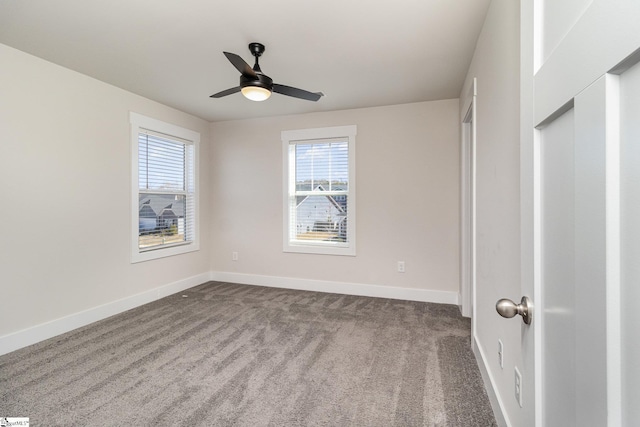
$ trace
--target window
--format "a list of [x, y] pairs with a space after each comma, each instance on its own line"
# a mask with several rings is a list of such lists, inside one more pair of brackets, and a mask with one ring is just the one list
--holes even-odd
[[199, 133], [131, 112], [130, 116], [132, 137], [132, 262], [139, 262], [199, 250], [197, 214], [198, 199], [196, 170], [199, 140]]
[[286, 131], [282, 131], [284, 175], [284, 240], [283, 251], [290, 252], [342, 255], [355, 255], [355, 136], [357, 132], [356, 125], [336, 127]]

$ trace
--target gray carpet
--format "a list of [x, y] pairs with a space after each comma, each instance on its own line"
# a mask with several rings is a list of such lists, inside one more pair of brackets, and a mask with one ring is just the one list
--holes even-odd
[[0, 416], [29, 416], [31, 425], [134, 426], [490, 426], [496, 425], [470, 346], [470, 321], [461, 317], [455, 306], [210, 282], [0, 357]]

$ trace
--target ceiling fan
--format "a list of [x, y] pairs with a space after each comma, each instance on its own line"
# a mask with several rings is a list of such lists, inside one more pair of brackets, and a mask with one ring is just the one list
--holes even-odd
[[254, 101], [263, 101], [270, 97], [272, 92], [279, 93], [288, 96], [311, 101], [318, 101], [324, 94], [321, 92], [311, 92], [289, 86], [273, 83], [273, 79], [262, 73], [258, 61], [259, 58], [265, 50], [265, 46], [257, 42], [249, 43], [249, 49], [255, 58], [255, 64], [252, 69], [240, 56], [227, 52], [222, 52], [241, 74], [240, 79], [240, 85], [217, 93], [209, 97], [219, 98], [240, 92], [247, 98]]

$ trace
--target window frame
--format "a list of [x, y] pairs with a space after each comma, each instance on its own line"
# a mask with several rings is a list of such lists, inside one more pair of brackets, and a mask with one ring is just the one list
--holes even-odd
[[[357, 126], [353, 125], [281, 131], [283, 162], [283, 252], [296, 253], [356, 256], [356, 142]], [[290, 160], [290, 147], [299, 144], [309, 144], [315, 141], [332, 140], [341, 138], [346, 139], [348, 144], [348, 172], [347, 211], [348, 215], [347, 238], [347, 244], [332, 244], [327, 242], [297, 241], [291, 239], [292, 232], [290, 228], [292, 211], [291, 204], [295, 202], [296, 197], [295, 188], [295, 172], [294, 165]], [[292, 187], [294, 191], [292, 195], [291, 191]]]
[[[130, 111], [131, 143], [131, 256], [131, 263], [137, 263], [196, 251], [200, 250], [199, 203], [199, 175], [198, 171], [199, 155], [200, 133]], [[139, 194], [148, 192], [139, 188], [139, 136], [142, 129], [152, 133], [164, 135], [169, 139], [174, 139], [193, 146], [193, 170], [189, 170], [189, 162], [185, 162], [185, 175], [192, 174], [194, 191], [186, 190], [186, 195], [193, 197], [193, 240], [146, 249], [139, 249]]]

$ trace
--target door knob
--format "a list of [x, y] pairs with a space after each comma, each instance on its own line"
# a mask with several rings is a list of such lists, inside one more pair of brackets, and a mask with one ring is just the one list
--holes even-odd
[[496, 309], [499, 314], [503, 317], [507, 318], [511, 318], [518, 314], [522, 316], [522, 320], [527, 325], [531, 323], [532, 313], [532, 306], [530, 301], [528, 297], [523, 296], [521, 300], [520, 304], [516, 304], [509, 299], [504, 298], [497, 301], [496, 305]]

